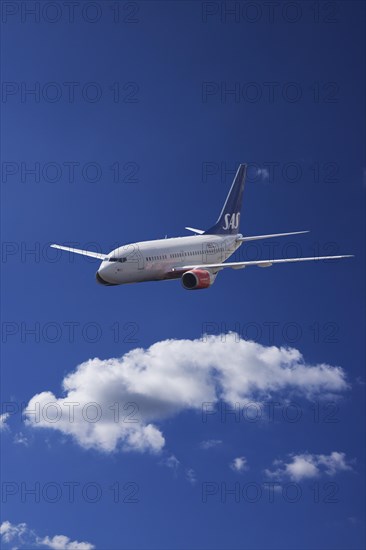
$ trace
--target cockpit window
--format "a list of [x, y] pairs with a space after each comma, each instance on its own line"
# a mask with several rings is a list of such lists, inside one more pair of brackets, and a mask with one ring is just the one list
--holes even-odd
[[107, 261], [112, 262], [118, 262], [122, 263], [127, 261], [127, 258], [120, 258], [112, 257]]

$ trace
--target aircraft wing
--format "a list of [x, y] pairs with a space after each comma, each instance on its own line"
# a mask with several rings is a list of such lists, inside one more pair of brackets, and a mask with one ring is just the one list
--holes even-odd
[[237, 241], [242, 242], [272, 238], [280, 237], [285, 236], [295, 235], [309, 233], [309, 231], [298, 231], [296, 232], [292, 232], [275, 234], [271, 234], [255, 236], [245, 236], [237, 238]]
[[241, 262], [231, 262], [212, 264], [199, 264], [188, 266], [180, 266], [176, 268], [173, 268], [173, 271], [183, 270], [202, 269], [209, 269], [220, 270], [224, 268], [241, 269], [250, 266], [269, 267], [275, 264], [283, 263], [300, 262], [309, 261], [328, 260], [332, 260], [353, 257], [353, 255], [339, 255], [337, 256], [311, 257], [305, 258], [276, 259], [268, 260], [251, 261]]
[[100, 260], [104, 260], [108, 255], [90, 251], [72, 248], [55, 244], [52, 244], [51, 247], [74, 253], [79, 254], [90, 257], [96, 258]]

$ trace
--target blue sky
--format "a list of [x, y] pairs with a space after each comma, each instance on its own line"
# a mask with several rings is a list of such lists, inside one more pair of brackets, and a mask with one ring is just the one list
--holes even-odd
[[[134, 549], [247, 549], [362, 548], [364, 544], [364, 240], [365, 140], [364, 5], [354, 2], [306, 3], [282, 4], [271, 14], [265, 2], [252, 2], [252, 12], [244, 3], [194, 2], [105, 2], [79, 2], [72, 17], [63, 3], [40, 3], [39, 16], [26, 11], [36, 3], [10, 2], [2, 6], [2, 334], [1, 398], [5, 424], [2, 430], [2, 523], [3, 547]], [[269, 270], [251, 269], [221, 273], [212, 288], [201, 292], [185, 292], [178, 281], [106, 288], [95, 283], [98, 262], [49, 250], [51, 241], [104, 251], [129, 242], [187, 234], [184, 226], [208, 228], [215, 222], [239, 162], [249, 162], [240, 229], [248, 235], [311, 229], [310, 234], [240, 249], [236, 259], [346, 253], [355, 254], [355, 259], [331, 263], [276, 266]], [[117, 423], [92, 425], [87, 444], [81, 423], [25, 424], [18, 410], [44, 391], [64, 398], [63, 380], [77, 368], [76, 397], [101, 400], [107, 409], [113, 402], [113, 385], [105, 379], [109, 366], [120, 384], [122, 374], [142, 387], [151, 401], [152, 417], [127, 389], [122, 404], [136, 401], [143, 427], [153, 425], [141, 447], [107, 436]], [[288, 347], [294, 348], [291, 363], [296, 384], [279, 383]], [[157, 386], [147, 391], [147, 378], [134, 379], [140, 364], [147, 365]], [[225, 410], [235, 389], [241, 415], [238, 422]], [[245, 415], [248, 401], [260, 408], [261, 419], [253, 423]], [[250, 388], [244, 393], [239, 363], [247, 374], [253, 368]], [[136, 348], [146, 349], [160, 342], [154, 363], [154, 352], [125, 356]], [[211, 402], [216, 399], [212, 415], [202, 415], [202, 402]], [[77, 367], [97, 357], [96, 370]], [[252, 490], [263, 491], [255, 503], [246, 494]], [[278, 483], [270, 503], [268, 482]], [[302, 492], [296, 502], [288, 502], [292, 490]], [[220, 335], [236, 330], [243, 340]], [[209, 387], [202, 389], [199, 373], [204, 373]], [[301, 411], [301, 419], [291, 423], [291, 413]], [[74, 501], [69, 495], [70, 482], [76, 488]], [[58, 492], [59, 499], [51, 504], [52, 490]], [[237, 11], [232, 15], [225, 11], [231, 3]], [[206, 330], [213, 338], [199, 342]], [[276, 402], [274, 418], [267, 412]], [[25, 491], [34, 488], [40, 499]]]

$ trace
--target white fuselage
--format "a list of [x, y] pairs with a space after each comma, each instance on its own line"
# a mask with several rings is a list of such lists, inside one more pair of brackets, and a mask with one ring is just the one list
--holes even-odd
[[183, 266], [202, 266], [206, 264], [222, 263], [233, 254], [242, 243], [236, 239], [242, 235], [211, 235], [207, 234], [140, 242], [126, 245], [113, 250], [101, 264], [97, 273], [97, 278], [100, 283], [115, 285], [130, 283], [178, 278], [183, 274], [180, 270]]

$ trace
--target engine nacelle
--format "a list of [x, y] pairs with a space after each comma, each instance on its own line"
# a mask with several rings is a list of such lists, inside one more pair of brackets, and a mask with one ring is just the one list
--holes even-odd
[[188, 290], [204, 289], [210, 287], [213, 283], [217, 275], [203, 269], [193, 269], [195, 270], [188, 271], [184, 273], [181, 279], [183, 287]]

